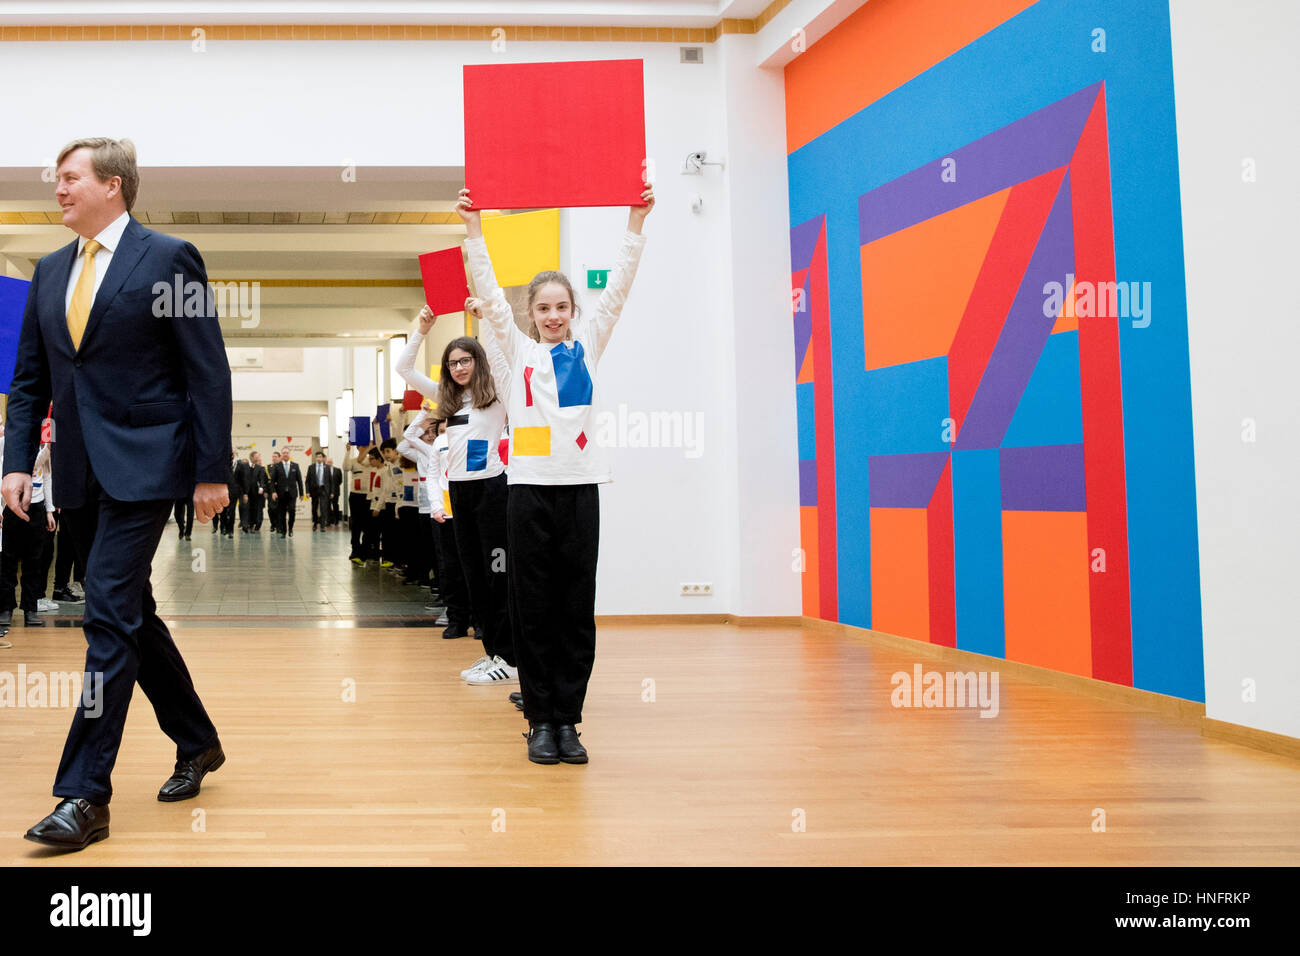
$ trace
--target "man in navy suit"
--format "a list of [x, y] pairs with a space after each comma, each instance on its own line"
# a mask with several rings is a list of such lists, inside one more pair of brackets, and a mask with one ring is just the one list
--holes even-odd
[[129, 215], [139, 185], [134, 146], [128, 140], [86, 139], [69, 144], [58, 157], [56, 198], [77, 241], [39, 260], [30, 285], [9, 400], [1, 495], [13, 514], [30, 521], [31, 469], [47, 404], [54, 399], [53, 468], [59, 479], [59, 503], [86, 561], [84, 624], [87, 680], [103, 675], [100, 699], [75, 713], [52, 791], [61, 803], [25, 834], [29, 840], [66, 849], [79, 849], [108, 836], [111, 777], [134, 684], [139, 682], [164, 732], [177, 744], [176, 770], [157, 795], [168, 802], [196, 796], [203, 776], [223, 764], [225, 755], [183, 660], [157, 610], [150, 586], [150, 566], [175, 498], [192, 497], [199, 522], [210, 520], [227, 505], [232, 411], [229, 367], [202, 260], [190, 243], [145, 229]]

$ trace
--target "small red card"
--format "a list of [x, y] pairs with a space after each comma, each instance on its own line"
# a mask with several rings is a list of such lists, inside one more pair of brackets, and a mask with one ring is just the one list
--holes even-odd
[[463, 66], [465, 133], [465, 180], [477, 209], [501, 209], [641, 205], [645, 167], [645, 119], [642, 59], [546, 63], [471, 65]]
[[463, 311], [469, 291], [460, 247], [451, 248], [419, 255], [419, 261], [426, 302], [435, 314], [439, 315]]

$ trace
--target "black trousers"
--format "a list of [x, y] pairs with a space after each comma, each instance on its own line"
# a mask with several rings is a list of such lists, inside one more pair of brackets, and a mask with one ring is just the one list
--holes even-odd
[[311, 510], [313, 527], [323, 527], [330, 523], [330, 504], [327, 494], [323, 491], [318, 491], [311, 495]]
[[340, 492], [336, 490], [330, 494], [329, 519], [329, 523], [335, 525], [339, 523], [341, 519], [340, 500]]
[[435, 552], [432, 542], [432, 521], [431, 516], [417, 511], [408, 552], [408, 561], [406, 579], [424, 584], [428, 584], [435, 559]]
[[277, 532], [283, 530], [281, 524], [282, 509], [278, 497], [272, 497], [269, 491], [265, 499], [267, 517], [272, 531]]
[[217, 742], [217, 733], [196, 692], [188, 670], [163, 621], [158, 617], [150, 583], [150, 565], [174, 503], [170, 501], [122, 502], [109, 498], [90, 474], [87, 480], [87, 502], [83, 507], [64, 510], [86, 564], [84, 631], [88, 647], [84, 671], [88, 686], [72, 722], [53, 790], [54, 797], [83, 797], [97, 804], [108, 803], [112, 795], [111, 778], [134, 685], [138, 682], [153, 708], [161, 728], [176, 745], [177, 760], [192, 760]]
[[231, 501], [221, 513], [218, 521], [214, 521], [214, 529], [218, 527], [221, 533], [226, 534], [233, 533], [234, 528], [237, 504], [239, 498], [238, 494], [232, 492], [229, 496]]
[[277, 518], [280, 532], [292, 532], [296, 521], [297, 498], [292, 495], [281, 495], [277, 502]]
[[251, 527], [255, 530], [260, 530], [263, 522], [263, 510], [267, 500], [267, 495], [258, 493], [257, 495], [250, 495], [251, 517]]
[[516, 653], [509, 612], [506, 526], [508, 491], [507, 478], [504, 473], [487, 479], [449, 482], [456, 545], [468, 589], [474, 626], [482, 635], [485, 654], [500, 656], [510, 666], [516, 666]]
[[437, 557], [437, 576], [438, 590], [445, 608], [449, 623], [463, 629], [468, 628], [472, 622], [470, 604], [456, 544], [453, 518], [441, 523], [432, 521]]
[[390, 562], [395, 565], [399, 563], [399, 550], [396, 525], [396, 505], [388, 503], [381, 508], [377, 521], [377, 530], [376, 553], [382, 561]]
[[191, 535], [194, 521], [194, 510], [192, 497], [182, 499], [175, 499], [174, 514], [178, 529], [178, 534], [183, 537]]
[[55, 568], [53, 588], [56, 592], [68, 587], [70, 580], [84, 581], [84, 566], [77, 552], [74, 537], [68, 522], [59, 517], [56, 535]]
[[[0, 611], [11, 611], [18, 607], [25, 611], [37, 612], [39, 599], [44, 596], [48, 566], [44, 558], [47, 541], [52, 537], [46, 526], [46, 509], [43, 502], [29, 507], [28, 520], [24, 521], [7, 507], [3, 508], [3, 548], [0, 552]], [[21, 569], [21, 599], [16, 601], [20, 565]]]
[[360, 558], [365, 559], [369, 557], [363, 538], [370, 513], [366, 493], [351, 492], [349, 496], [349, 514], [351, 538], [351, 549], [350, 558]]
[[525, 717], [531, 722], [579, 723], [594, 659], [596, 630], [594, 614], [599, 532], [599, 496], [596, 484], [546, 486], [516, 484], [510, 487], [507, 512], [510, 602]]

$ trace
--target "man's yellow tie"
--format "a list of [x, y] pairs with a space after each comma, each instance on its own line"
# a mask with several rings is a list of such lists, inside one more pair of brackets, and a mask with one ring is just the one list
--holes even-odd
[[83, 252], [83, 267], [75, 287], [67, 315], [67, 322], [74, 348], [78, 348], [86, 327], [94, 300], [95, 278], [95, 255], [102, 246], [95, 240], [91, 240], [85, 244]]

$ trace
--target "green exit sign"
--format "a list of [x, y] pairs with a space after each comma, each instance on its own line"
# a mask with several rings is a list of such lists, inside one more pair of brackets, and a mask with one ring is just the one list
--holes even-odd
[[601, 270], [587, 270], [587, 285], [588, 289], [604, 289], [607, 287], [609, 274], [610, 270], [605, 269]]

